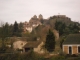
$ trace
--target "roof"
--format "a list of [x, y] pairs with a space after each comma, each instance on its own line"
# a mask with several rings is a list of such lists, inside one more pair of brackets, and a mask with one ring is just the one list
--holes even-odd
[[38, 40], [34, 37], [7, 37], [14, 42], [19, 41], [28, 41], [26, 42], [30, 41], [34, 41]]
[[66, 43], [66, 45], [69, 44], [80, 44], [80, 34], [71, 34], [69, 35], [68, 35], [66, 39], [63, 43], [64, 46]]
[[35, 41], [31, 42], [29, 42], [22, 48], [35, 48], [42, 42], [40, 41]]

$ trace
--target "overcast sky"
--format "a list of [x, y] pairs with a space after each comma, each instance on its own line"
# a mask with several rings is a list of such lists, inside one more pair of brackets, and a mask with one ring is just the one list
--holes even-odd
[[79, 21], [80, 23], [80, 0], [0, 0], [0, 21], [9, 22], [10, 23], [14, 23], [15, 19], [17, 22], [21, 22], [22, 20], [22, 22], [27, 21], [31, 20], [30, 19], [33, 15], [37, 15], [38, 16], [40, 14], [42, 14], [44, 18], [47, 18], [51, 16], [56, 15], [59, 13], [62, 15], [65, 15], [69, 17], [74, 21]]

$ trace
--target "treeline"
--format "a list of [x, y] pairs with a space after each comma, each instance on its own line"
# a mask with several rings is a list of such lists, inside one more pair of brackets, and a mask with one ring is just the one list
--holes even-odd
[[0, 41], [2, 41], [0, 44], [2, 45], [0, 45], [2, 48], [0, 49], [4, 48], [3, 49], [5, 48], [5, 43], [4, 42], [7, 36], [8, 37], [12, 37], [16, 36], [17, 37], [21, 37], [22, 36], [23, 28], [23, 23], [17, 23], [17, 21], [15, 21], [14, 24], [8, 24], [6, 21], [6, 23], [1, 25], [0, 30]]
[[80, 28], [80, 24], [75, 22], [72, 23], [67, 25], [64, 23], [60, 21], [56, 21], [55, 24], [55, 28], [59, 33], [60, 36], [62, 36], [70, 34], [74, 34], [79, 33]]
[[0, 38], [5, 39], [3, 38], [16, 36], [18, 37], [21, 37], [22, 36], [23, 28], [23, 23], [17, 23], [17, 21], [15, 21], [14, 24], [8, 24], [6, 21], [6, 23], [1, 25], [0, 30]]

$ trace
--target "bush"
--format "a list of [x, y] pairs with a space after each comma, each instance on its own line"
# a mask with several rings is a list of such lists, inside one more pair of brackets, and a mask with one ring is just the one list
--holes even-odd
[[24, 53], [26, 54], [14, 53], [16, 54], [5, 54], [1, 55], [0, 53], [0, 60], [45, 60], [45, 58], [44, 58], [40, 56], [39, 56], [33, 52], [32, 52], [28, 54]]
[[8, 48], [9, 47], [0, 47], [0, 53], [5, 53]]
[[49, 59], [50, 60], [65, 60], [65, 56], [55, 56]]
[[72, 57], [78, 57], [78, 55], [74, 54], [72, 55], [70, 56]]

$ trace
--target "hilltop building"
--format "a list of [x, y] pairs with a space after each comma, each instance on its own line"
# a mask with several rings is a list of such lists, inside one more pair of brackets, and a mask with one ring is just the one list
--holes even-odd
[[[38, 17], [35, 15], [29, 20], [29, 22], [24, 22], [24, 33], [25, 31], [32, 32], [33, 29], [36, 28], [38, 25], [47, 25], [50, 24], [51, 22], [50, 22], [51, 18], [53, 19], [54, 18], [54, 20], [52, 21], [53, 22], [52, 24], [54, 24], [54, 22], [56, 22], [56, 21], [61, 21], [64, 22], [66, 25], [67, 23], [69, 24], [71, 22], [71, 19], [69, 17], [66, 17], [66, 15], [54, 15], [53, 17], [51, 17], [49, 19], [44, 19], [43, 16], [41, 14]], [[55, 18], [62, 18], [62, 19], [55, 19]], [[50, 20], [49, 20], [50, 19]]]
[[40, 14], [38, 19], [40, 20], [43, 19], [43, 16]]
[[24, 26], [24, 32], [28, 31], [31, 32], [32, 31], [32, 27], [28, 22], [24, 22], [23, 28]]
[[43, 24], [39, 21], [44, 18], [43, 17], [43, 15], [42, 17], [41, 13], [37, 19], [37, 16], [35, 15], [28, 21], [30, 22], [24, 22], [24, 31], [32, 32], [33, 29], [39, 25], [41, 25]]

